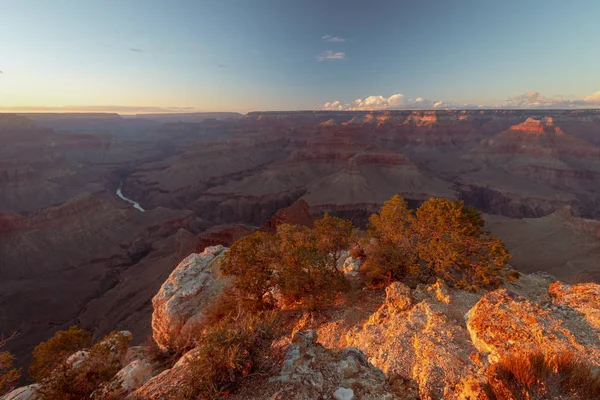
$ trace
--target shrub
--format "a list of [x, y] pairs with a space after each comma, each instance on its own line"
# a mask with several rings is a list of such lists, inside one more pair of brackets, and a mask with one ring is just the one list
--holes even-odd
[[416, 247], [419, 258], [440, 277], [444, 279], [447, 283], [458, 288], [473, 290], [480, 288], [495, 288], [502, 282], [503, 274], [503, 269], [510, 256], [503, 243], [497, 238], [492, 236], [483, 229], [485, 223], [479, 211], [473, 207], [465, 207], [463, 201], [453, 201], [441, 198], [432, 198], [421, 205], [417, 210], [412, 227], [416, 235]]
[[600, 377], [592, 372], [590, 366], [579, 360], [575, 354], [566, 352], [555, 354], [545, 354], [539, 352], [512, 355], [489, 367], [487, 373], [489, 383], [495, 396], [499, 399], [512, 399], [516, 400], [535, 399], [598, 399], [600, 392]]
[[379, 214], [371, 215], [367, 230], [367, 235], [364, 241], [366, 260], [361, 269], [369, 286], [379, 286], [390, 283], [391, 281], [404, 279], [408, 274], [417, 272], [417, 261], [414, 249], [414, 235], [411, 228], [412, 213], [403, 198], [399, 196], [395, 196], [384, 203]]
[[252, 373], [264, 371], [275, 365], [270, 354], [271, 343], [276, 333], [275, 327], [277, 323], [273, 314], [260, 313], [256, 314], [243, 313], [235, 318], [222, 320], [218, 324], [208, 327], [204, 334], [198, 340], [198, 347], [193, 350], [189, 357], [188, 367], [180, 384], [169, 393], [168, 399], [215, 399], [223, 397], [233, 390], [242, 378]]
[[278, 227], [275, 235], [263, 232], [257, 232], [234, 243], [221, 264], [221, 270], [224, 275], [233, 277], [232, 283], [227, 295], [221, 297], [227, 304], [215, 306], [211, 314], [213, 319], [220, 314], [236, 311], [236, 305], [253, 312], [272, 308], [275, 304], [274, 294], [279, 293], [282, 300], [289, 304], [295, 304], [313, 310], [332, 300], [336, 294], [347, 289], [348, 283], [344, 276], [337, 267], [343, 251], [348, 248], [353, 239], [354, 229], [351, 222], [327, 215], [316, 222], [314, 228], [298, 225], [283, 224]]
[[[9, 352], [0, 352], [0, 397], [14, 389], [21, 376], [21, 369], [14, 368], [13, 364], [14, 356]], [[0, 348], [2, 348], [14, 335], [7, 339], [0, 338]]]
[[121, 362], [128, 348], [130, 337], [120, 332], [112, 332], [90, 348], [87, 354], [83, 355], [80, 361], [73, 363], [63, 361], [44, 379], [40, 382], [42, 386], [37, 390], [41, 400], [63, 400], [90, 399], [93, 392], [97, 390], [102, 384], [111, 380], [122, 367]]
[[315, 236], [316, 248], [323, 256], [327, 265], [330, 270], [336, 270], [343, 251], [348, 249], [354, 237], [354, 228], [351, 221], [332, 216], [325, 214], [324, 217], [314, 222], [314, 226], [313, 231]]
[[288, 304], [298, 303], [310, 310], [314, 310], [331, 301], [338, 293], [342, 292], [348, 288], [348, 283], [344, 276], [331, 261], [329, 252], [319, 248], [316, 232], [304, 226], [283, 224], [277, 228], [279, 251], [279, 259], [280, 263], [276, 271], [277, 275], [276, 282], [283, 298]]
[[75, 326], [71, 326], [68, 330], [56, 332], [53, 337], [35, 347], [33, 354], [33, 359], [28, 370], [29, 374], [35, 381], [39, 382], [48, 376], [51, 371], [58, 365], [65, 361], [71, 355], [76, 352], [85, 348], [89, 348], [92, 344], [92, 334]]
[[269, 295], [273, 284], [273, 274], [274, 266], [278, 261], [275, 235], [263, 232], [256, 232], [235, 242], [225, 256], [221, 264], [221, 270], [225, 276], [233, 276], [232, 286], [237, 291], [239, 300], [248, 309], [263, 309], [269, 307], [273, 302]]

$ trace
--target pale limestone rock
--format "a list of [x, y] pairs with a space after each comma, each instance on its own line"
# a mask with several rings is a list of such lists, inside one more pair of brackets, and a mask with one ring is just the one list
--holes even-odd
[[40, 385], [36, 384], [30, 385], [18, 388], [1, 397], [0, 396], [0, 400], [35, 400], [40, 399], [36, 392]]
[[134, 360], [118, 372], [109, 383], [101, 386], [92, 396], [95, 399], [101, 399], [110, 393], [113, 397], [118, 396], [123, 399], [128, 394], [142, 386], [147, 381], [152, 377], [153, 368], [151, 364], [143, 360]]
[[225, 281], [221, 279], [218, 267], [220, 259], [228, 249], [220, 245], [205, 248], [202, 253], [194, 253], [186, 258], [177, 266], [152, 300], [154, 310], [152, 317], [153, 338], [161, 350], [167, 350], [175, 346], [178, 339], [185, 331], [200, 321], [204, 309], [208, 303], [220, 293]]
[[575, 310], [582, 314], [591, 327], [598, 330], [600, 336], [600, 285], [593, 283], [586, 283], [570, 285], [557, 281], [549, 286], [548, 292], [552, 299], [553, 304]]
[[349, 256], [344, 260], [341, 271], [348, 277], [354, 277], [358, 276], [360, 272], [360, 268], [362, 264], [362, 260], [357, 258], [354, 258]]
[[145, 400], [154, 400], [165, 399], [173, 389], [178, 387], [181, 383], [185, 375], [189, 370], [189, 363], [197, 357], [198, 352], [195, 349], [188, 352], [178, 360], [174, 366], [149, 379], [140, 387], [129, 395], [126, 399]]
[[352, 389], [345, 388], [339, 387], [333, 394], [334, 399], [339, 400], [355, 400], [356, 398]]
[[[479, 351], [489, 354], [489, 362], [495, 362], [504, 355], [514, 351], [524, 352], [534, 350], [539, 350], [547, 354], [563, 351], [576, 352], [583, 360], [600, 367], [600, 339], [598, 332], [586, 318], [581, 318], [582, 313], [586, 317], [594, 315], [600, 305], [598, 300], [592, 301], [596, 284], [587, 284], [574, 290], [559, 283], [551, 285], [550, 292], [554, 297], [551, 306], [543, 307], [523, 297], [511, 293], [503, 288], [487, 294], [469, 311], [467, 325], [472, 341]], [[581, 296], [582, 303], [569, 304], [574, 300], [575, 296]], [[576, 308], [587, 309], [587, 315]]]
[[419, 398], [428, 399], [454, 398], [445, 394], [453, 389], [463, 376], [476, 373], [478, 368], [470, 357], [471, 353], [477, 351], [470, 343], [463, 316], [477, 301], [478, 296], [467, 293], [453, 294], [451, 305], [445, 302], [445, 296], [438, 296], [439, 289], [444, 287], [436, 285], [413, 291], [404, 284], [395, 282], [386, 289], [386, 302], [363, 325], [348, 332], [346, 336], [346, 344], [360, 348], [368, 357], [371, 363], [378, 367], [400, 385], [407, 398], [414, 398], [414, 385], [418, 386]]
[[73, 368], [77, 368], [87, 357], [89, 353], [87, 350], [79, 350], [67, 358], [66, 363]]
[[[269, 382], [278, 382], [286, 385], [283, 391], [300, 399], [331, 398], [355, 399], [357, 398], [369, 400], [382, 399], [394, 399], [385, 376], [382, 371], [370, 364], [364, 354], [356, 348], [347, 348], [339, 350], [328, 350], [316, 342], [317, 337], [315, 331], [309, 331], [296, 334], [286, 351], [280, 375], [271, 378]], [[354, 393], [351, 388], [354, 384], [360, 387], [360, 393]], [[282, 394], [283, 398], [289, 398]], [[351, 396], [347, 397], [350, 392]]]

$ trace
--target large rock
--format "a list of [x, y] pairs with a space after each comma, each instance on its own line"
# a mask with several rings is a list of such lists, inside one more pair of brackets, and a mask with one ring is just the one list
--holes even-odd
[[565, 307], [570, 308], [582, 314], [589, 325], [596, 330], [600, 330], [600, 285], [593, 283], [587, 283], [574, 285], [570, 285], [558, 282], [551, 284], [548, 291], [554, 304], [559, 307]]
[[171, 395], [174, 389], [180, 386], [189, 370], [190, 361], [194, 360], [197, 356], [197, 352], [195, 349], [188, 352], [178, 360], [176, 364], [172, 368], [164, 370], [159, 374], [146, 381], [143, 385], [129, 395], [126, 399], [139, 400], [155, 400], [164, 399]]
[[440, 282], [430, 286], [412, 290], [400, 282], [395, 282], [386, 289], [386, 301], [362, 326], [348, 332], [346, 336], [346, 343], [362, 350], [368, 356], [371, 363], [380, 368], [393, 380], [400, 383], [398, 389], [406, 392], [406, 398], [415, 398], [414, 385], [418, 386], [419, 398], [426, 399], [455, 398], [452, 391], [464, 376], [475, 374], [479, 366], [470, 357], [472, 353], [477, 351], [470, 342], [468, 333], [465, 327], [463, 316], [478, 299], [477, 295], [464, 292], [456, 292], [453, 296], [453, 302], [449, 302], [448, 288]]
[[118, 398], [123, 398], [128, 394], [139, 388], [152, 377], [153, 369], [151, 364], [144, 360], [134, 360], [118, 372], [111, 381], [101, 386], [92, 396], [95, 399], [114, 398], [118, 396]]
[[34, 384], [26, 386], [17, 388], [0, 398], [0, 400], [37, 400], [40, 398], [37, 394], [37, 389], [41, 386], [38, 384]]
[[153, 337], [159, 348], [165, 351], [173, 348], [182, 334], [199, 322], [203, 314], [203, 310], [210, 301], [220, 293], [225, 281], [221, 279], [218, 267], [220, 259], [228, 249], [220, 246], [207, 247], [202, 253], [194, 253], [183, 260], [175, 269], [161, 287], [159, 291], [152, 300], [153, 307], [152, 322]]
[[350, 347], [339, 350], [330, 350], [317, 343], [317, 337], [315, 331], [307, 331], [296, 334], [286, 351], [280, 375], [271, 378], [269, 382], [285, 384], [278, 394], [277, 399], [304, 399], [331, 398], [348, 400], [359, 399], [396, 399], [392, 393], [385, 374], [379, 369], [370, 364], [366, 357], [360, 350]]
[[537, 303], [504, 289], [500, 289], [483, 296], [467, 315], [467, 326], [473, 343], [480, 352], [487, 354], [490, 362], [494, 362], [504, 355], [515, 351], [524, 352], [532, 350], [539, 350], [546, 354], [567, 351], [576, 353], [583, 359], [600, 367], [600, 330], [592, 324], [600, 309], [600, 297], [596, 296], [600, 285], [594, 284], [576, 285], [571, 288], [558, 282], [551, 285], [549, 291], [552, 297]]

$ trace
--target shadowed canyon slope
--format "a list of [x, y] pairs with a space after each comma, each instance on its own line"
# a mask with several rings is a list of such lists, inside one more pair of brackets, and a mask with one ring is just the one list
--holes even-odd
[[[463, 111], [252, 112], [239, 119], [235, 115], [127, 117], [115, 115], [0, 115], [0, 332], [21, 331], [21, 337], [8, 346], [22, 361], [34, 345], [50, 336], [52, 332], [75, 322], [99, 335], [116, 328], [130, 329], [139, 342], [150, 333], [151, 298], [179, 261], [193, 251], [198, 241], [207, 245], [226, 244], [263, 225], [280, 210], [295, 203], [290, 220], [304, 221], [327, 212], [349, 219], [364, 228], [368, 215], [378, 209], [382, 202], [399, 192], [414, 206], [432, 196], [461, 199], [488, 214], [488, 227], [504, 240], [514, 255], [513, 266], [526, 271], [546, 270], [562, 280], [598, 279], [600, 204], [600, 111], [469, 110]], [[147, 211], [140, 212], [114, 194], [118, 187]]]

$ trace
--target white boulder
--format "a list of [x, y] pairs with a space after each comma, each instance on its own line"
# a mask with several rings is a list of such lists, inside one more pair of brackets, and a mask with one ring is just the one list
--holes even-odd
[[171, 349], [175, 346], [180, 335], [200, 320], [204, 309], [209, 302], [220, 293], [225, 281], [220, 278], [219, 261], [228, 249], [219, 245], [205, 248], [202, 253], [193, 253], [181, 261], [161, 287], [159, 291], [152, 300], [153, 308], [152, 323], [153, 337], [157, 345], [164, 351]]
[[4, 396], [0, 398], [0, 400], [37, 400], [39, 397], [36, 392], [40, 385], [38, 384], [34, 384], [26, 386], [15, 389]]

